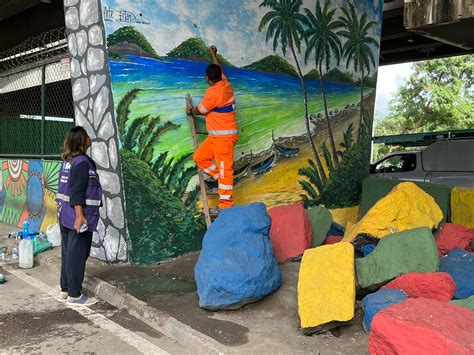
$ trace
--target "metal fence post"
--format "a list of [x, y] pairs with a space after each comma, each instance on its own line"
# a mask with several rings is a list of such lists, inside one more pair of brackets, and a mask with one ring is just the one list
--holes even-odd
[[41, 70], [41, 124], [41, 160], [45, 159], [44, 158], [45, 148], [45, 94], [46, 85], [45, 81], [46, 81], [45, 75], [46, 69], [46, 65], [42, 65]]

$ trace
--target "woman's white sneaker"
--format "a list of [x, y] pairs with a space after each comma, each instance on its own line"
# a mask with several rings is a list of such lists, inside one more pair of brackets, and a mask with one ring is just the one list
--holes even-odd
[[68, 298], [68, 293], [66, 292], [60, 291], [60, 292], [57, 298], [57, 301], [64, 302], [66, 302]]
[[99, 301], [98, 300], [92, 297], [88, 297], [83, 294], [80, 297], [76, 298], [71, 297], [67, 297], [67, 299], [66, 303], [71, 306], [89, 307], [97, 303]]

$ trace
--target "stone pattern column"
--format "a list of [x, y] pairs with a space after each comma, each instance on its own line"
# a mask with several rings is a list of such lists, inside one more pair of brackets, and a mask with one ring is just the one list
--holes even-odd
[[103, 206], [100, 210], [101, 219], [99, 223], [98, 232], [94, 234], [93, 245], [91, 256], [109, 262], [125, 261], [127, 257], [126, 230], [123, 185], [119, 151], [119, 140], [112, 95], [105, 33], [102, 18], [100, 0], [64, 0], [65, 21], [70, 57], [70, 67], [76, 124], [84, 127], [93, 140], [91, 151], [92, 157], [97, 164], [98, 172], [104, 191]]

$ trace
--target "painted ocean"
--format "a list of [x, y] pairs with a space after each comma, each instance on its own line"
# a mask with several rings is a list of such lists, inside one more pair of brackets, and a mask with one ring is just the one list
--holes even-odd
[[[128, 56], [133, 62], [110, 61], [110, 67], [116, 106], [127, 92], [135, 88], [143, 90], [132, 104], [128, 122], [138, 117], [147, 115], [160, 117], [162, 122], [170, 121], [181, 126], [177, 129], [168, 131], [164, 134], [155, 150], [155, 157], [164, 151], [169, 151], [169, 156], [177, 157], [191, 152], [192, 146], [190, 133], [185, 112], [185, 95], [190, 92], [196, 105], [208, 86], [204, 78], [207, 63], [175, 59], [164, 61], [133, 56]], [[266, 73], [236, 68], [225, 67], [225, 73], [234, 88], [236, 96], [237, 114], [240, 134], [236, 154], [249, 154], [251, 150], [255, 153], [270, 148], [273, 130], [275, 137], [296, 136], [305, 133], [303, 98], [301, 86], [297, 77]], [[325, 83], [328, 101], [329, 110], [344, 108], [348, 104], [357, 103], [360, 98], [359, 88], [343, 84]], [[320, 82], [316, 80], [306, 80], [308, 88], [309, 106], [309, 113], [319, 113], [323, 111], [320, 93]]]

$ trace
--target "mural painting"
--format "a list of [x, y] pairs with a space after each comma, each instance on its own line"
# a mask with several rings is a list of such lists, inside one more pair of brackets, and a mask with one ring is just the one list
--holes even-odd
[[126, 198], [130, 261], [139, 264], [151, 263], [199, 249], [205, 228], [200, 208], [195, 166], [192, 160], [192, 148], [190, 131], [185, 114], [185, 94], [190, 93], [197, 105], [206, 89], [205, 70], [210, 61], [208, 46], [216, 45], [227, 77], [234, 87], [239, 131], [239, 142], [236, 149], [234, 201], [239, 205], [262, 200], [268, 207], [300, 201], [306, 206], [323, 205], [329, 208], [351, 207], [358, 204], [361, 182], [368, 173], [373, 110], [381, 28], [382, 0], [357, 1], [247, 0], [234, 1], [152, 0], [135, 1], [104, 0], [102, 4], [107, 40], [112, 89], [121, 144], [121, 156]]
[[54, 200], [57, 191], [60, 162], [54, 161], [26, 160], [0, 160], [1, 173], [0, 174], [0, 221], [9, 224], [15, 225], [22, 229], [23, 220], [28, 220], [31, 230], [45, 231], [50, 224], [57, 223], [57, 209]]

